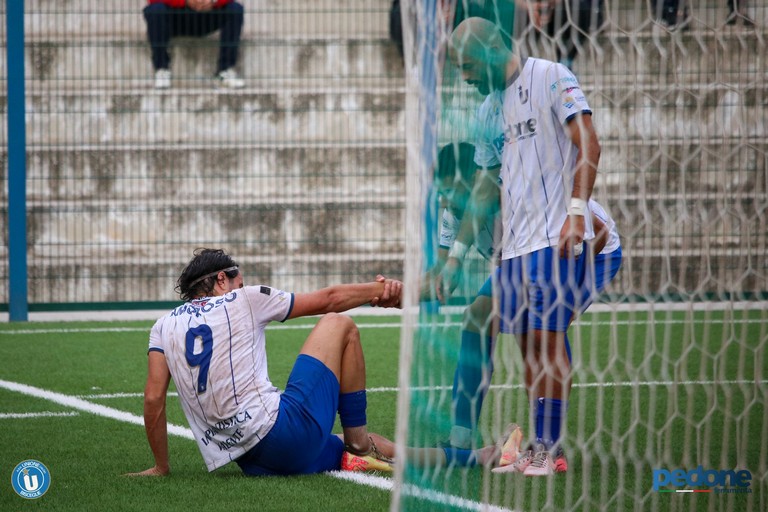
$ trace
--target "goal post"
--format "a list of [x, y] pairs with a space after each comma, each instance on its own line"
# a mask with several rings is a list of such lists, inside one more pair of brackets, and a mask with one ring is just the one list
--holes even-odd
[[[399, 458], [392, 510], [764, 510], [768, 505], [768, 439], [766, 402], [768, 395], [768, 163], [768, 134], [763, 121], [766, 96], [768, 9], [759, 5], [717, 2], [560, 1], [550, 5], [553, 22], [536, 28], [533, 11], [507, 0], [465, 1], [414, 0], [402, 3], [406, 70], [407, 181], [406, 296], [401, 344], [397, 432]], [[431, 268], [438, 259], [447, 189], [435, 180], [441, 148], [476, 140], [479, 128], [477, 111], [484, 100], [445, 56], [449, 36], [462, 17], [478, 15], [509, 29], [509, 42], [521, 55], [559, 62], [572, 70], [589, 104], [602, 151], [593, 196], [615, 220], [624, 257], [618, 274], [568, 330], [572, 386], [561, 438], [568, 470], [545, 478], [491, 471], [494, 464], [467, 467], [460, 461], [426, 464], [407, 458], [403, 447], [437, 448], [452, 443], [456, 417], [456, 388], [472, 408], [478, 397], [462, 387], [456, 375], [470, 306], [497, 263], [472, 246], [465, 256], [459, 286], [441, 302], [428, 293]], [[480, 348], [475, 375], [489, 380], [469, 442], [472, 449], [497, 443], [509, 423], [518, 423], [528, 441], [537, 427], [526, 390], [525, 365], [515, 336], [502, 333], [487, 354]]]

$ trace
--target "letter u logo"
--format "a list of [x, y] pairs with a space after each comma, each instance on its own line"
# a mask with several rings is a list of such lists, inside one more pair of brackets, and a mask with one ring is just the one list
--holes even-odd
[[29, 474], [23, 476], [24, 485], [25, 489], [31, 492], [36, 490], [39, 488], [38, 475], [31, 475], [31, 478]]

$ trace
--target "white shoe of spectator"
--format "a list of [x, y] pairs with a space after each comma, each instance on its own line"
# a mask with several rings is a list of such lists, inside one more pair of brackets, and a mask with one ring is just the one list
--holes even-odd
[[155, 89], [165, 89], [170, 88], [171, 84], [171, 73], [169, 69], [158, 69], [155, 73]]
[[245, 81], [241, 78], [239, 78], [237, 74], [233, 68], [232, 68], [219, 72], [216, 78], [220, 87], [236, 89], [243, 88], [245, 85]]

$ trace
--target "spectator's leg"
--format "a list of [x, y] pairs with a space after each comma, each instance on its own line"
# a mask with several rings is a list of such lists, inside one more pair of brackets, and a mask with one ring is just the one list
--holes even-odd
[[147, 32], [152, 54], [152, 62], [154, 70], [163, 69], [168, 69], [170, 65], [170, 56], [168, 52], [168, 48], [172, 34], [171, 24], [174, 14], [172, 9], [163, 4], [149, 4], [142, 10], [147, 24]]
[[403, 36], [402, 31], [402, 24], [400, 2], [399, 0], [393, 0], [390, 8], [389, 19], [389, 32], [390, 38], [396, 45], [401, 58], [404, 58]]
[[219, 57], [217, 65], [217, 73], [234, 67], [237, 62], [242, 29], [244, 17], [244, 10], [243, 5], [237, 2], [232, 2], [220, 10], [220, 48]]
[[583, 51], [583, 46], [588, 40], [590, 35], [595, 34], [602, 28], [604, 21], [604, 4], [603, 0], [577, 0], [575, 5], [577, 10], [571, 14], [577, 28], [572, 29], [571, 31], [567, 56], [572, 63], [577, 55]]

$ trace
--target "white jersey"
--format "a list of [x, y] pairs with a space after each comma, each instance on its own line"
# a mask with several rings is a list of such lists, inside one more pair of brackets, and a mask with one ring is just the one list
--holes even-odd
[[[491, 260], [495, 255], [494, 236], [495, 216], [491, 216], [477, 234], [473, 244], [479, 253], [487, 260]], [[439, 246], [444, 249], [450, 249], [457, 237], [461, 223], [461, 219], [457, 217], [447, 207], [443, 212], [440, 231]]]
[[604, 223], [608, 231], [608, 238], [606, 244], [600, 254], [608, 254], [616, 250], [621, 246], [619, 234], [614, 220], [602, 206], [598, 202], [591, 198], [588, 203], [589, 210]]
[[[476, 145], [475, 162], [487, 168], [501, 165], [499, 180], [501, 188], [501, 212], [503, 225], [502, 258], [508, 259], [557, 245], [570, 202], [578, 150], [565, 133], [564, 124], [578, 114], [592, 112], [575, 76], [563, 65], [538, 58], [528, 58], [522, 64], [522, 68], [503, 92], [495, 92], [488, 96], [479, 111], [481, 136]], [[591, 215], [585, 218], [585, 241], [594, 237]], [[501, 126], [503, 133], [503, 148], [499, 161], [500, 132], [492, 129]]]
[[158, 320], [150, 332], [149, 351], [157, 350], [163, 353], [178, 392], [182, 407], [209, 471], [216, 469], [239, 457], [259, 442], [270, 430], [276, 421], [281, 393], [268, 378], [264, 328], [270, 321], [284, 321], [290, 313], [293, 303], [293, 294], [265, 286], [249, 286], [231, 292], [223, 296], [202, 298], [183, 304]]

